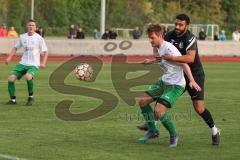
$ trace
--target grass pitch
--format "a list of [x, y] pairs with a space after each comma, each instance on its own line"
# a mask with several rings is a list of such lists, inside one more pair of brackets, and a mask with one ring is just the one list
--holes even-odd
[[[14, 64], [8, 65], [0, 64], [1, 71], [0, 80], [1, 95], [0, 106], [0, 159], [14, 159], [13, 156], [33, 160], [90, 160], [94, 159], [119, 160], [169, 159], [173, 160], [203, 160], [239, 159], [240, 155], [239, 151], [240, 145], [240, 127], [239, 123], [240, 119], [240, 97], [240, 67], [239, 63], [204, 63], [204, 67], [206, 75], [205, 92], [205, 102], [207, 107], [211, 112], [217, 125], [221, 130], [221, 143], [219, 147], [211, 146], [210, 131], [205, 123], [201, 120], [192, 107], [190, 99], [186, 93], [181, 97], [177, 103], [170, 111], [174, 119], [175, 124], [180, 136], [179, 146], [176, 148], [168, 148], [168, 133], [159, 122], [160, 137], [144, 144], [138, 142], [137, 138], [145, 133], [136, 129], [136, 125], [144, 123], [139, 113], [137, 106], [130, 106], [119, 97], [111, 82], [110, 69], [111, 63], [105, 63], [100, 73], [95, 82], [91, 83], [81, 82], [75, 79], [72, 73], [65, 79], [66, 84], [70, 84], [78, 86], [85, 86], [108, 92], [118, 97], [119, 102], [116, 108], [108, 114], [92, 120], [83, 122], [79, 121], [64, 121], [58, 118], [55, 113], [55, 105], [62, 100], [73, 100], [74, 102], [70, 110], [74, 113], [85, 112], [94, 108], [102, 102], [100, 100], [79, 95], [70, 95], [58, 93], [49, 86], [49, 76], [61, 63], [49, 62], [47, 68], [39, 71], [34, 80], [35, 84], [35, 101], [34, 106], [30, 107], [25, 106], [27, 98], [27, 87], [24, 79], [17, 81], [16, 86], [17, 102], [17, 106], [9, 106], [4, 104], [8, 101], [7, 82], [7, 78]], [[146, 86], [140, 87], [143, 91]]]

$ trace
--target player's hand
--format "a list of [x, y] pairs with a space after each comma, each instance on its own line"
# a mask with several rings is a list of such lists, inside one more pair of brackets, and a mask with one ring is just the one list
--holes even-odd
[[171, 54], [165, 54], [164, 56], [163, 54], [163, 59], [164, 59], [168, 61], [173, 61], [173, 57], [174, 58]]
[[147, 65], [148, 64], [152, 64], [152, 60], [148, 59], [145, 59], [142, 63], [142, 64]]
[[155, 56], [156, 61], [160, 62], [162, 59], [163, 58], [159, 56]]
[[192, 82], [190, 82], [189, 85], [191, 89], [195, 89], [197, 91], [201, 91], [201, 87], [194, 81]]
[[44, 69], [46, 67], [45, 64], [41, 63], [40, 66], [41, 69]]
[[10, 60], [11, 62], [11, 57], [7, 57], [5, 61], [5, 64], [9, 64]]

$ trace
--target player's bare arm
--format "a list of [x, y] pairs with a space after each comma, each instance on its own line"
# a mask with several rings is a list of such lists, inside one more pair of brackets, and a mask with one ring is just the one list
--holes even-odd
[[6, 58], [5, 63], [7, 64], [11, 61], [12, 57], [16, 54], [17, 50], [15, 47], [13, 47], [8, 57]]
[[182, 64], [184, 72], [187, 76], [189, 80], [189, 84], [190, 88], [195, 89], [197, 91], [201, 91], [201, 87], [196, 83], [193, 77], [189, 66], [187, 65], [189, 64], [183, 63]]
[[46, 66], [46, 64], [48, 56], [48, 52], [44, 51], [46, 52], [43, 52], [43, 54], [41, 58], [42, 60], [40, 64], [40, 68], [45, 68]]
[[195, 50], [189, 50], [186, 55], [178, 56], [173, 56], [169, 54], [165, 54], [162, 58], [166, 60], [175, 62], [184, 63], [193, 63], [195, 58], [196, 52]]

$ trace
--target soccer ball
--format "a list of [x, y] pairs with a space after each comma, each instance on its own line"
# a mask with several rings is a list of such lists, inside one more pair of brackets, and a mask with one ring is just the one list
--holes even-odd
[[93, 70], [91, 66], [89, 64], [85, 63], [82, 63], [78, 65], [75, 69], [75, 75], [77, 79], [83, 81], [87, 81], [91, 80], [91, 79], [93, 76]]

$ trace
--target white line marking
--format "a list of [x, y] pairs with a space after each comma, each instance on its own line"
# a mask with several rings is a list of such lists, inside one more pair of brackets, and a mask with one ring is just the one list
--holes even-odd
[[28, 160], [28, 159], [16, 157], [14, 156], [2, 154], [0, 152], [0, 158], [4, 158], [10, 160]]

